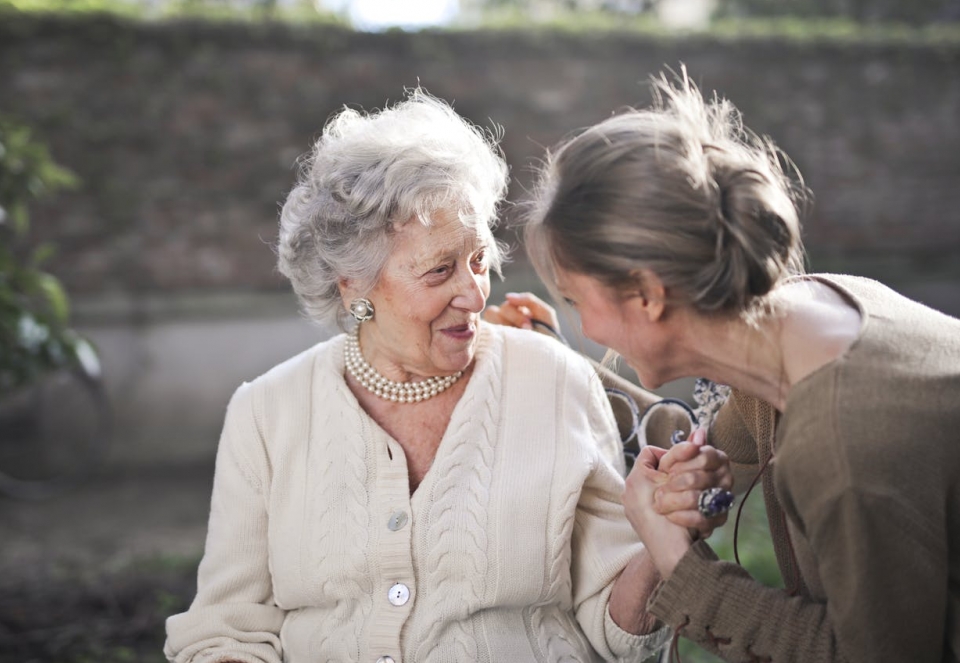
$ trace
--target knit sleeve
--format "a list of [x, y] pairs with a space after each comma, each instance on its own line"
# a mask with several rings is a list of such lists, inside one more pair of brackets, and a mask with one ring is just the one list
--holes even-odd
[[833, 631], [829, 626], [825, 604], [798, 597], [792, 597], [782, 590], [764, 586], [755, 580], [741, 566], [718, 559], [707, 543], [696, 542], [678, 564], [669, 578], [660, 585], [651, 597], [648, 608], [652, 614], [673, 627], [682, 635], [726, 660], [789, 663], [823, 663], [847, 660], [840, 656]]
[[614, 422], [602, 388], [598, 383], [590, 395], [591, 423], [599, 442], [591, 469], [583, 486], [576, 510], [572, 540], [572, 567], [573, 595], [576, 617], [592, 646], [607, 661], [643, 661], [664, 646], [672, 635], [669, 629], [663, 628], [651, 634], [637, 636], [623, 631], [610, 617], [608, 607], [614, 583], [630, 560], [642, 550], [642, 545], [626, 519], [621, 500], [623, 477], [609, 457], [608, 449], [619, 444]]
[[229, 406], [218, 449], [208, 530], [204, 555], [199, 567], [197, 595], [187, 612], [172, 616], [166, 621], [167, 639], [163, 653], [174, 663], [214, 663], [224, 661], [240, 661], [244, 663], [280, 663], [282, 656], [279, 634], [285, 613], [274, 604], [267, 552], [267, 516], [264, 492], [266, 460], [254, 413], [252, 388], [245, 384], [235, 394]]

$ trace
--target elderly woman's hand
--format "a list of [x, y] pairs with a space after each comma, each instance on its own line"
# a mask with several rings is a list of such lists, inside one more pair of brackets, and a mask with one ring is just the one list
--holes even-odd
[[658, 469], [669, 451], [646, 445], [638, 456], [631, 473], [627, 476], [623, 498], [626, 516], [637, 534], [644, 543], [661, 577], [666, 578], [670, 576], [676, 565], [690, 547], [693, 538], [687, 528], [673, 523], [667, 518], [659, 514], [654, 505], [654, 496], [659, 487], [665, 485], [670, 479], [670, 475]]
[[537, 321], [550, 326], [555, 331], [559, 330], [559, 324], [556, 312], [554, 308], [532, 293], [526, 292], [524, 293], [505, 293], [506, 300], [500, 305], [491, 305], [486, 308], [483, 315], [485, 320], [492, 323], [526, 329], [532, 329], [546, 331], [533, 323]]
[[654, 509], [673, 523], [696, 531], [699, 537], [708, 538], [715, 528], [723, 525], [727, 519], [726, 512], [707, 518], [698, 509], [701, 492], [711, 488], [718, 488], [729, 491], [733, 486], [733, 477], [726, 453], [706, 444], [706, 429], [700, 428], [693, 432], [689, 441], [678, 443], [662, 455], [657, 469], [667, 478], [656, 488], [653, 497]]

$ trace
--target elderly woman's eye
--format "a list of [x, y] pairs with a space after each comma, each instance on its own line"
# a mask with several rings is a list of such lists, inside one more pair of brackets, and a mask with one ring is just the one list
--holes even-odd
[[576, 306], [576, 302], [572, 299], [568, 297], [564, 297], [563, 299], [566, 304], [571, 307], [575, 308]]
[[481, 251], [476, 254], [473, 259], [473, 263], [475, 267], [475, 269], [479, 268], [478, 271], [481, 270], [486, 269], [487, 265], [487, 256], [486, 251]]

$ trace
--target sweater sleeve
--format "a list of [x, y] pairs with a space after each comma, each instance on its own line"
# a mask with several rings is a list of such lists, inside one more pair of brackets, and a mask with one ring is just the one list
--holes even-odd
[[239, 661], [245, 663], [280, 663], [282, 657], [279, 633], [285, 614], [273, 601], [271, 577], [268, 564], [267, 519], [264, 491], [266, 460], [254, 413], [252, 388], [245, 384], [235, 394], [229, 406], [218, 449], [208, 530], [204, 555], [199, 567], [197, 595], [187, 612], [172, 616], [166, 621], [167, 639], [164, 650], [168, 660], [177, 663], [215, 663], [225, 661]]
[[619, 449], [619, 437], [603, 390], [598, 386], [590, 394], [590, 420], [598, 442], [592, 467], [582, 489], [575, 516], [572, 540], [572, 567], [573, 595], [576, 617], [592, 646], [605, 660], [622, 661], [642, 661], [658, 651], [668, 642], [673, 633], [666, 627], [649, 634], [635, 635], [623, 631], [609, 615], [609, 602], [614, 583], [630, 560], [642, 550], [642, 545], [626, 519], [620, 497], [623, 491], [622, 458], [611, 458], [612, 449]]
[[647, 605], [650, 612], [674, 628], [682, 635], [728, 661], [775, 661], [779, 663], [822, 663], [847, 660], [840, 655], [833, 631], [829, 624], [825, 605], [808, 599], [788, 595], [784, 590], [766, 587], [755, 580], [741, 567], [730, 562], [720, 561], [704, 541], [695, 543], [675, 568], [673, 574], [657, 588]]
[[764, 587], [739, 566], [719, 560], [704, 541], [695, 544], [651, 598], [648, 608], [653, 614], [705, 648], [730, 661], [767, 661], [809, 663], [847, 661], [912, 661], [933, 663], [941, 660], [948, 586], [946, 553], [942, 538], [922, 524], [925, 520], [893, 497], [850, 490], [798, 507], [817, 555], [818, 568], [827, 596], [823, 602], [786, 594], [783, 590]]

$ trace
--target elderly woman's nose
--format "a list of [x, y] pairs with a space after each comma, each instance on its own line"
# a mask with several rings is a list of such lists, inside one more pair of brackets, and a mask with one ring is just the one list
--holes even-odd
[[456, 280], [454, 297], [451, 303], [453, 306], [473, 312], [480, 312], [485, 307], [488, 291], [485, 286], [487, 277], [471, 273], [466, 273]]

